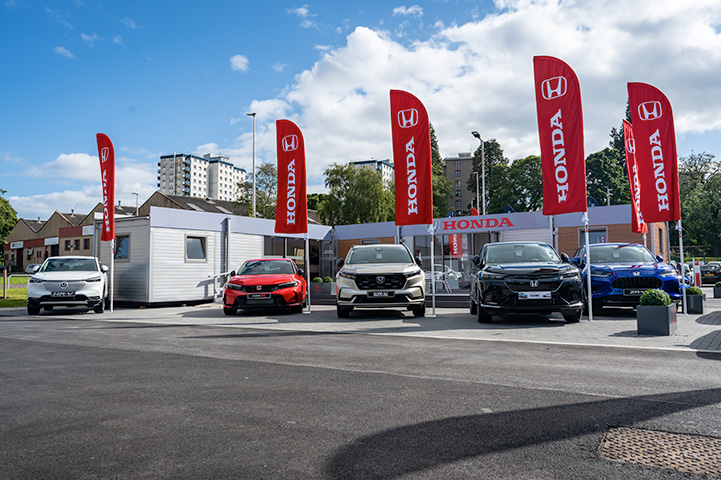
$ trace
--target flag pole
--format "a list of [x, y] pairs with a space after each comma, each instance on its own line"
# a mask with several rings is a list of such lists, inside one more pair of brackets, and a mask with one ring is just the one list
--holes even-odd
[[591, 280], [591, 270], [590, 253], [589, 242], [590, 244], [589, 235], [589, 220], [588, 213], [587, 211], [583, 213], [583, 218], [585, 233], [584, 232], [585, 240], [586, 271], [587, 285], [587, 292], [588, 312], [589, 322], [593, 321], [592, 295]]
[[435, 281], [434, 262], [435, 264], [434, 255], [434, 226], [435, 225], [431, 224], [428, 229], [430, 236], [431, 261], [430, 272], [431, 277], [432, 297], [432, 316], [435, 317], [436, 315], [436, 300], [435, 295], [436, 291], [435, 286]]
[[681, 218], [679, 218], [676, 228], [678, 230], [679, 238], [680, 255], [681, 269], [681, 276], [682, 300], [682, 313], [685, 314], [687, 313], [687, 297], [685, 279], [685, 270], [684, 259], [683, 246], [682, 229], [682, 225]]
[[306, 289], [307, 307], [307, 311], [302, 313], [311, 313], [311, 304], [310, 281], [310, 272], [309, 249], [309, 242], [308, 235], [307, 231], [304, 235], [305, 247], [305, 264], [306, 268], [304, 272], [306, 277]]
[[114, 309], [114, 263], [115, 241], [114, 237], [110, 242], [110, 288], [109, 286], [110, 294], [110, 312], [112, 313]]

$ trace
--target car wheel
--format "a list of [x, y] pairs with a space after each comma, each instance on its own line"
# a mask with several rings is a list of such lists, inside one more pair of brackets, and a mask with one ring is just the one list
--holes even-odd
[[477, 308], [478, 308], [476, 303], [471, 297], [470, 302], [470, 314], [473, 315], [477, 315]]
[[223, 310], [224, 314], [228, 316], [234, 315], [237, 313], [237, 309], [235, 308], [230, 308], [224, 307]]
[[412, 310], [414, 317], [424, 317], [426, 308], [425, 301], [424, 303], [418, 306], [414, 306], [413, 305]]
[[105, 303], [104, 299], [102, 300], [101, 300], [99, 304], [94, 307], [94, 312], [99, 314], [104, 313], [105, 309]]
[[582, 310], [580, 310], [576, 312], [571, 314], [564, 314], [563, 316], [566, 323], [577, 323], [580, 321], [582, 314]]
[[40, 311], [40, 308], [38, 307], [31, 307], [29, 304], [27, 307], [27, 311], [29, 315], [39, 315]]
[[52, 306], [46, 306], [42, 308], [46, 311], [52, 311], [54, 307]]
[[304, 308], [305, 307], [301, 304], [302, 305], [292, 306], [291, 308], [291, 312], [295, 314], [298, 313], [302, 313]]
[[479, 304], [477, 307], [477, 317], [478, 323], [491, 323], [492, 321], [492, 316], [485, 311]]
[[337, 306], [337, 317], [340, 318], [348, 318], [350, 313], [351, 312], [353, 308], [351, 307], [347, 307]]

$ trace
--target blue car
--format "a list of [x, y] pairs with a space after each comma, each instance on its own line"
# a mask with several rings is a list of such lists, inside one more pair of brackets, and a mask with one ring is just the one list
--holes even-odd
[[[681, 302], [680, 276], [673, 266], [664, 262], [662, 256], [655, 256], [643, 245], [632, 243], [604, 243], [589, 245], [590, 256], [592, 300], [594, 308], [600, 308], [604, 306], [637, 306], [644, 291], [650, 289], [662, 289], [668, 293], [674, 303]], [[585, 269], [585, 250], [582, 246], [575, 254], [571, 262], [583, 270]], [[588, 283], [584, 275], [584, 289]]]

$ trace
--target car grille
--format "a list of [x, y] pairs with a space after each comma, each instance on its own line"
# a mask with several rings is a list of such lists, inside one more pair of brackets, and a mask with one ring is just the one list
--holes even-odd
[[613, 280], [611, 286], [615, 289], [638, 288], [661, 288], [662, 282], [659, 278], [653, 277], [623, 277]]
[[[357, 275], [355, 281], [358, 288], [362, 290], [379, 289], [392, 289], [396, 290], [401, 289], [405, 286], [406, 278], [404, 274], [396, 274], [384, 275], [381, 274], [377, 275]], [[382, 283], [377, 280], [383, 279]]]
[[[520, 291], [554, 291], [558, 289], [561, 283], [558, 275], [551, 277], [546, 276], [544, 277], [515, 277], [507, 278], [505, 282], [509, 289], [517, 292]], [[531, 281], [537, 281], [539, 285], [531, 287]]]

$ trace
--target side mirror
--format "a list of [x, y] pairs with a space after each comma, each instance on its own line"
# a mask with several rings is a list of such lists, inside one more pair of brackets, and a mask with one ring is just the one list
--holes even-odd
[[[34, 267], [33, 266], [32, 272], [33, 274], [38, 272], [42, 266], [38, 265]], [[106, 272], [110, 269], [106, 266], [102, 266], [101, 269], [104, 272]]]
[[344, 260], [341, 258], [339, 258], [336, 263], [337, 263], [337, 266], [339, 269], [343, 267], [344, 263]]
[[[106, 273], [109, 271], [109, 267], [105, 265], [101, 265], [100, 269], [102, 273]], [[40, 268], [40, 266], [35, 266], [37, 267], [33, 267], [33, 273], [36, 273]]]
[[659, 262], [663, 262], [664, 261], [662, 256], [660, 255], [656, 255], [656, 258]]
[[302, 268], [298, 268], [297, 271], [298, 271], [298, 275], [302, 277], [306, 276], [305, 275], [305, 273], [303, 269]]
[[416, 256], [415, 259], [415, 263], [420, 267], [422, 267], [422, 260], [420, 256]]
[[472, 262], [476, 267], [480, 267], [481, 265], [481, 257], [477, 255], [475, 256], [473, 256], [471, 260]]
[[568, 263], [570, 262], [569, 256], [565, 253], [563, 251], [560, 255], [561, 258], [563, 262]]
[[580, 267], [581, 263], [581, 257], [575, 256], [570, 259], [570, 263]]
[[235, 276], [236, 276], [236, 272], [237, 271], [233, 270], [230, 272], [230, 276], [231, 278]]

